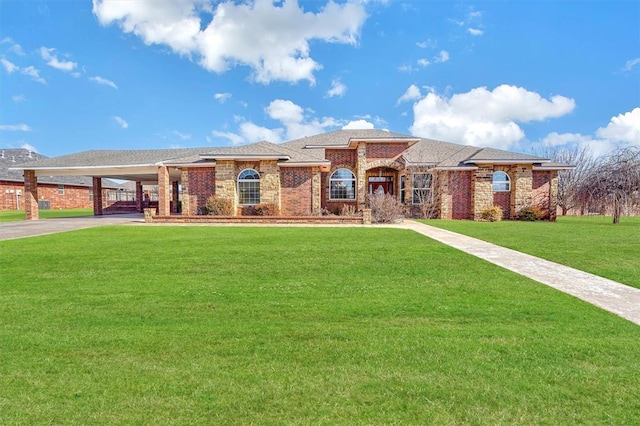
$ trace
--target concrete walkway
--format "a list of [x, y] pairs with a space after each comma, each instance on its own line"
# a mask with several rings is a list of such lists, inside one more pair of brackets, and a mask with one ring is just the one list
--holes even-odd
[[604, 278], [562, 265], [466, 236], [413, 221], [406, 221], [394, 226], [412, 230], [435, 240], [549, 286], [578, 298], [640, 325], [640, 289], [635, 288]]
[[[640, 290], [614, 281], [529, 255], [469, 237], [406, 219], [402, 223], [390, 225], [372, 225], [413, 230], [430, 238], [559, 290], [613, 313], [634, 323], [640, 325]], [[97, 216], [0, 223], [0, 240], [14, 239], [107, 225], [125, 224], [144, 225], [144, 218], [140, 213], [119, 215]], [[232, 224], [231, 226], [261, 226], [257, 224]], [[201, 226], [229, 226], [221, 224], [198, 225]], [[147, 224], [146, 226], [165, 226], [162, 224]], [[334, 226], [363, 226], [361, 225], [330, 225]], [[271, 225], [270, 226], [292, 226], [292, 225]]]

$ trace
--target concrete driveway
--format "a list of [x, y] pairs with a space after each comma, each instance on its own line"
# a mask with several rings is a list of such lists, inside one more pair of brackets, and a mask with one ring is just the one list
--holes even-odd
[[70, 218], [42, 219], [38, 220], [9, 222], [0, 223], [0, 240], [5, 240], [30, 237], [69, 231], [79, 229], [109, 225], [136, 224], [144, 223], [144, 215], [135, 213], [137, 214], [123, 214], [99, 216], [74, 217]]

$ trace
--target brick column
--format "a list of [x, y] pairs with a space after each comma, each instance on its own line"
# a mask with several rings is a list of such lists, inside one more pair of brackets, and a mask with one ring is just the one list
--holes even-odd
[[514, 218], [522, 208], [529, 207], [532, 205], [533, 189], [533, 174], [531, 165], [518, 165], [515, 171], [514, 175], [509, 175], [515, 182], [514, 188], [512, 188], [512, 199], [511, 218]]
[[179, 182], [177, 181], [173, 181], [172, 184], [172, 205], [171, 212], [172, 214], [176, 214], [178, 213], [179, 193]]
[[103, 215], [103, 199], [102, 182], [102, 178], [98, 177], [93, 177], [93, 185], [92, 189], [93, 193], [93, 212], [94, 216], [99, 216]]
[[169, 190], [170, 180], [168, 168], [165, 166], [160, 166], [158, 169], [158, 216], [170, 216], [170, 197]]
[[450, 186], [451, 173], [447, 171], [433, 171], [434, 175], [437, 176], [433, 181], [435, 184], [433, 189], [435, 197], [440, 196], [439, 217], [441, 219], [452, 219], [453, 200], [451, 184]]
[[473, 198], [474, 220], [480, 220], [481, 211], [492, 206], [493, 204], [493, 190], [492, 183], [493, 169], [491, 165], [490, 167], [478, 167], [474, 174], [473, 185]]
[[236, 181], [235, 168], [235, 164], [233, 160], [222, 161], [222, 160], [216, 161], [215, 174], [215, 195], [233, 200], [233, 206], [234, 216], [237, 212]]
[[34, 170], [24, 170], [24, 184], [25, 192], [24, 196], [25, 218], [27, 220], [35, 220], [39, 219], [38, 198], [38, 193], [37, 178]]
[[555, 171], [551, 171], [551, 176], [549, 200], [549, 221], [556, 221], [557, 216], [558, 200], [558, 171], [554, 170]]
[[279, 167], [276, 160], [262, 160], [260, 163], [260, 204], [275, 204], [279, 211], [281, 207], [280, 192], [280, 182]]
[[357, 149], [357, 172], [356, 170], [357, 199], [358, 211], [362, 211], [366, 205], [366, 196], [367, 192], [366, 177], [366, 143], [360, 142]]
[[191, 194], [191, 188], [189, 176], [189, 169], [183, 168], [181, 172], [182, 196], [182, 215], [189, 216], [196, 215], [196, 211], [195, 206], [192, 205], [192, 199], [194, 198]]
[[143, 187], [141, 182], [136, 182], [136, 208], [138, 212], [142, 213], [144, 208], [143, 197]]
[[322, 184], [320, 167], [312, 167], [312, 179], [311, 183], [312, 197], [312, 203], [311, 210], [314, 214], [320, 211], [321, 207], [321, 186]]

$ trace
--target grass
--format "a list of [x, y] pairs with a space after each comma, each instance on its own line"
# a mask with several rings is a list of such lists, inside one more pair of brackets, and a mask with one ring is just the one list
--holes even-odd
[[0, 424], [492, 424], [638, 424], [640, 420], [640, 327], [568, 296], [406, 230], [345, 228], [106, 227], [26, 239], [0, 242]]
[[640, 289], [640, 217], [623, 217], [618, 225], [613, 225], [611, 217], [599, 216], [567, 216], [558, 218], [557, 222], [520, 222], [516, 221], [488, 222], [430, 220], [422, 222], [435, 226], [474, 237], [588, 272], [635, 287]]
[[[39, 216], [41, 219], [60, 218], [68, 217], [89, 216], [93, 215], [93, 209], [60, 209], [58, 210], [39, 210]], [[20, 221], [25, 219], [25, 210], [5, 210], [0, 212], [0, 222]]]

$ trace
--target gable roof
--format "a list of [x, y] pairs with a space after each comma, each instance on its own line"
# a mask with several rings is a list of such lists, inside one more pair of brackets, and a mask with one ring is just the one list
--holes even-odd
[[[21, 167], [54, 159], [30, 150], [21, 148], [22, 149], [4, 149], [0, 150], [0, 180], [23, 183], [24, 179], [22, 170], [30, 168], [28, 167]], [[38, 182], [48, 184], [76, 186], [89, 187], [93, 187], [93, 181], [91, 177], [73, 175], [59, 176], [51, 176], [43, 175], [38, 177]], [[122, 185], [104, 178], [103, 183], [103, 188], [120, 189]]]

